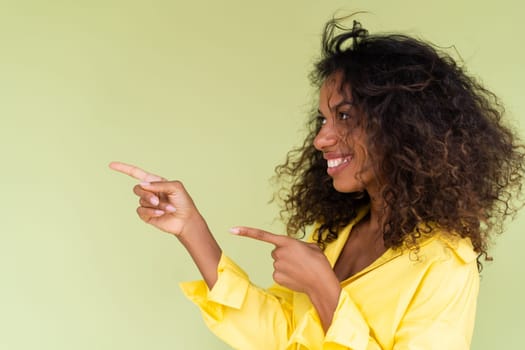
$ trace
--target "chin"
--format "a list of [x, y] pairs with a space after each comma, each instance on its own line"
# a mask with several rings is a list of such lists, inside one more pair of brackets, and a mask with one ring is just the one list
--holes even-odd
[[342, 193], [347, 193], [362, 192], [365, 190], [362, 185], [356, 183], [350, 182], [341, 182], [333, 180], [333, 186], [336, 191]]

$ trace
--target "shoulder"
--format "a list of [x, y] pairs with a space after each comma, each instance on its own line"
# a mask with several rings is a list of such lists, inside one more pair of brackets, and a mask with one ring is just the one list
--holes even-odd
[[458, 234], [434, 227], [430, 234], [419, 239], [415, 247], [406, 248], [410, 251], [413, 250], [415, 254], [421, 255], [435, 261], [449, 260], [453, 260], [461, 264], [469, 264], [475, 262], [478, 255], [475, 251], [469, 238], [460, 237]]

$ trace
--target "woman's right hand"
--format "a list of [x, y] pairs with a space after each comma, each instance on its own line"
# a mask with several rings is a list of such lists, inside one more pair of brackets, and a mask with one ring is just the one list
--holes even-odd
[[159, 176], [145, 171], [135, 166], [119, 162], [110, 162], [109, 167], [114, 170], [130, 176], [141, 182], [133, 188], [134, 193], [139, 197], [139, 206], [137, 209], [137, 213], [142, 220], [164, 231], [179, 237], [184, 233], [186, 228], [196, 221], [203, 221], [193, 201], [180, 181], [171, 181]]

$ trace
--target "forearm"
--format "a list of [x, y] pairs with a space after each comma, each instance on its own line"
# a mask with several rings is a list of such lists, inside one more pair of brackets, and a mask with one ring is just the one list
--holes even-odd
[[176, 236], [189, 253], [200, 272], [209, 289], [212, 289], [217, 280], [217, 267], [221, 257], [222, 251], [220, 247], [210, 231], [205, 221], [200, 214], [196, 214], [185, 226], [184, 231], [180, 234]]
[[318, 288], [308, 293], [310, 299], [317, 312], [325, 334], [332, 322], [334, 314], [338, 304], [341, 289], [338, 279], [334, 276], [326, 283], [319, 283]]

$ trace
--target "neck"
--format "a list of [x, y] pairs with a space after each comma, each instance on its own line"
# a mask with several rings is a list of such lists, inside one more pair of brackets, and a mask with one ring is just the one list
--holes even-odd
[[370, 198], [370, 205], [369, 218], [365, 223], [368, 227], [371, 232], [377, 232], [382, 238], [383, 231], [383, 227], [387, 214], [387, 208], [383, 199], [376, 195], [369, 194]]

